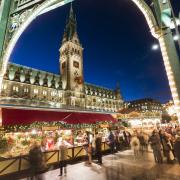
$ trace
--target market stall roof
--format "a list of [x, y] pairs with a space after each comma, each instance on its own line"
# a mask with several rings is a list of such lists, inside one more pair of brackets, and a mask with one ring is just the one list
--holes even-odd
[[1, 111], [2, 121], [2, 125], [4, 126], [23, 125], [27, 125], [31, 124], [35, 122], [57, 122], [61, 121], [66, 123], [69, 124], [83, 124], [83, 123], [87, 124], [91, 124], [103, 121], [106, 121], [114, 123], [116, 122], [116, 119], [111, 116], [113, 115], [108, 114], [84, 112], [66, 112], [46, 110], [26, 109], [3, 108], [2, 108]]

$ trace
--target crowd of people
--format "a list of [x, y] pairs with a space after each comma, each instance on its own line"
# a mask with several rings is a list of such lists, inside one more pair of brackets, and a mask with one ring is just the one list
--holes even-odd
[[[167, 163], [173, 163], [177, 160], [180, 165], [180, 128], [178, 127], [173, 128], [173, 127], [154, 129], [150, 133], [142, 130], [135, 130], [130, 132], [126, 130], [121, 131], [117, 130], [113, 131], [109, 130], [109, 134], [106, 141], [110, 148], [110, 152], [113, 154], [118, 151], [123, 149], [127, 149], [131, 148], [134, 153], [134, 158], [137, 159], [150, 149], [149, 148], [150, 146], [153, 151], [154, 157], [156, 163], [163, 163], [165, 158]], [[90, 165], [92, 162], [92, 160], [102, 166], [102, 134], [99, 132], [95, 132], [94, 134], [89, 132], [85, 132], [83, 136], [84, 140], [83, 147], [86, 153], [86, 159], [85, 163]], [[47, 165], [46, 167], [45, 159], [43, 151], [43, 146], [39, 145], [35, 142], [31, 148], [29, 152], [29, 156], [31, 167], [31, 173], [32, 177], [44, 172], [44, 171], [48, 170]], [[59, 166], [60, 170], [60, 176], [67, 173], [66, 167], [67, 165], [67, 160], [68, 148], [63, 141], [59, 146], [60, 156]]]
[[132, 149], [134, 152], [134, 157], [137, 158], [146, 151], [148, 150], [148, 146], [150, 145], [151, 149], [152, 147], [154, 158], [156, 163], [163, 163], [165, 158], [167, 163], [173, 163], [177, 160], [180, 164], [180, 128], [178, 127], [168, 127], [164, 128], [154, 129], [151, 134], [148, 134], [143, 131], [137, 132], [139, 131], [135, 131], [133, 132], [130, 144]]

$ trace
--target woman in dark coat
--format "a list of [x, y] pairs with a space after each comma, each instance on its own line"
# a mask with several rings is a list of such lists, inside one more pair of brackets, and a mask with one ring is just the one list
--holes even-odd
[[45, 161], [44, 155], [41, 150], [40, 146], [35, 142], [31, 148], [29, 152], [29, 159], [31, 171], [31, 175], [30, 179], [34, 180], [33, 179], [34, 175], [36, 178], [36, 179], [41, 180], [43, 179], [43, 175], [40, 174], [44, 173], [47, 169], [47, 167]]

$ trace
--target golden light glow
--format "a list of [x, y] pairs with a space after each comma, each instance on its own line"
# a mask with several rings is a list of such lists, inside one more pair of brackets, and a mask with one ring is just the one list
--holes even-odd
[[[176, 85], [173, 77], [173, 73], [169, 63], [169, 59], [166, 47], [164, 40], [163, 34], [160, 34], [159, 31], [156, 20], [150, 8], [146, 3], [144, 0], [132, 0], [142, 12], [147, 22], [150, 29], [152, 35], [159, 40], [160, 45], [164, 62], [169, 82], [170, 87], [174, 101], [177, 111], [179, 121], [180, 119], [180, 112], [179, 107], [180, 103], [179, 98], [177, 91]], [[3, 77], [7, 69], [7, 66], [9, 58], [13, 49], [14, 48], [17, 41], [21, 35], [24, 31], [35, 18], [39, 15], [46, 12], [49, 9], [47, 8], [52, 9], [57, 7], [55, 4], [58, 4], [58, 7], [61, 6], [67, 3], [67, 2], [68, 1], [60, 0], [46, 0], [33, 11], [31, 13], [27, 18], [21, 25], [14, 34], [8, 45], [8, 46], [2, 59], [2, 67], [0, 73], [0, 94], [2, 90]], [[69, 0], [68, 2], [69, 2], [74, 0]]]

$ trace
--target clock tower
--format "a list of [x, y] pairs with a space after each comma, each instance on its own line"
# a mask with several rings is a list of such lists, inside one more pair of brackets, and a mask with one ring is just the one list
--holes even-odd
[[62, 82], [62, 86], [63, 90], [65, 90], [67, 95], [66, 96], [70, 98], [67, 103], [67, 104], [71, 105], [75, 105], [75, 106], [79, 104], [79, 102], [75, 102], [78, 100], [71, 100], [73, 99], [82, 98], [83, 96], [84, 90], [83, 85], [84, 87], [83, 76], [83, 49], [80, 43], [80, 41], [77, 32], [77, 24], [75, 15], [73, 11], [72, 4], [71, 5], [70, 10], [69, 17], [67, 20], [66, 24], [62, 41], [62, 44], [60, 48], [60, 71]]

